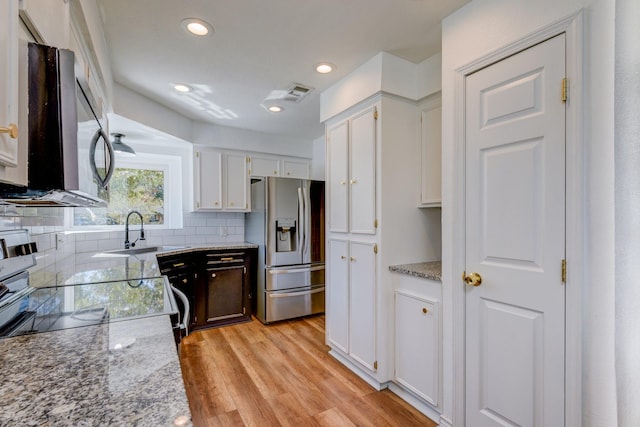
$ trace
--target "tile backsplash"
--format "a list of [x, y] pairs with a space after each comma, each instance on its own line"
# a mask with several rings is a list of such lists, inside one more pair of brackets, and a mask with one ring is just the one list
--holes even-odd
[[[38, 248], [37, 265], [30, 270], [32, 280], [41, 283], [59, 282], [59, 279], [50, 276], [57, 274], [73, 274], [75, 254], [123, 248], [124, 244], [124, 225], [113, 231], [73, 231], [65, 229], [65, 209], [72, 209], [61, 207], [20, 207], [16, 208], [2, 206], [0, 212], [0, 230], [25, 228], [30, 232], [32, 240], [36, 242]], [[173, 245], [199, 245], [223, 243], [235, 243], [244, 241], [244, 213], [212, 212], [187, 212], [183, 218], [183, 229], [145, 229], [146, 242], [140, 244], [150, 246]], [[139, 225], [135, 224], [130, 227], [130, 240], [135, 240], [138, 236]]]

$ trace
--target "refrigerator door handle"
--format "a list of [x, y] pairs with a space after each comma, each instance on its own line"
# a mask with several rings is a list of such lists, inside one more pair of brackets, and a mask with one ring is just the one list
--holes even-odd
[[299, 222], [298, 243], [299, 245], [298, 250], [304, 260], [305, 233], [306, 221], [305, 215], [305, 211], [304, 200], [301, 187], [298, 187], [298, 212]]
[[311, 215], [309, 192], [307, 191], [308, 181], [306, 181], [302, 188], [302, 192], [304, 205], [304, 209], [305, 221], [303, 225], [303, 250], [302, 257], [303, 263], [310, 263], [310, 244], [311, 246], [310, 237]]
[[281, 268], [276, 269], [272, 268], [267, 270], [269, 274], [281, 274], [302, 273], [307, 272], [320, 271], [325, 269], [325, 265], [316, 265], [318, 266], [306, 267], [302, 268], [284, 269], [279, 269]]

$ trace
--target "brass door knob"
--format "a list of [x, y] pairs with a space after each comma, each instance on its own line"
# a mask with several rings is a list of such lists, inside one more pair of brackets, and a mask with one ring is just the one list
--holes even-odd
[[10, 137], [10, 138], [15, 139], [17, 138], [19, 134], [18, 132], [18, 128], [16, 124], [11, 123], [6, 127], [0, 127], [0, 133], [8, 133]]
[[476, 287], [481, 285], [482, 283], [482, 279], [481, 275], [475, 272], [469, 275], [465, 275], [463, 272], [463, 279], [466, 283], [467, 285]]
[[426, 308], [422, 308], [422, 310], [423, 314], [427, 314], [428, 313], [428, 309]]

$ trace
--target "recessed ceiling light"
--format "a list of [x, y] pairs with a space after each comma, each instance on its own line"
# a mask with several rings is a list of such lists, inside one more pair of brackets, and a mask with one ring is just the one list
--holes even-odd
[[323, 62], [321, 63], [316, 64], [315, 68], [318, 73], [325, 74], [332, 72], [336, 67], [332, 63]]
[[181, 24], [183, 28], [191, 34], [198, 36], [205, 36], [213, 33], [213, 27], [208, 23], [200, 19], [194, 18], [188, 18], [183, 20]]
[[278, 105], [272, 105], [268, 107], [268, 110], [275, 113], [283, 111], [283, 107], [282, 107]]
[[176, 84], [175, 83], [174, 88], [176, 91], [184, 93], [189, 92], [191, 91], [191, 87], [183, 84]]

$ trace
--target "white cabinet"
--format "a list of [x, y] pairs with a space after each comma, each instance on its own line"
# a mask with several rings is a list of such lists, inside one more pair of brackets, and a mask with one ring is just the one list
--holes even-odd
[[20, 131], [25, 132], [27, 126], [18, 126], [18, 85], [19, 77], [18, 54], [18, 0], [3, 0], [0, 4], [0, 50], [2, 57], [0, 65], [0, 181], [6, 181], [5, 173], [7, 168], [15, 167], [18, 163], [18, 135]]
[[194, 200], [196, 210], [218, 210], [222, 209], [222, 154], [220, 151], [208, 150], [198, 150], [194, 152]]
[[310, 176], [310, 162], [308, 161], [287, 159], [282, 159], [283, 175], [284, 177], [295, 178], [308, 179]]
[[280, 169], [280, 162], [278, 158], [272, 157], [265, 157], [252, 155], [250, 158], [250, 175], [253, 176], [263, 177], [270, 176], [281, 176]]
[[442, 282], [412, 276], [401, 273], [392, 273], [392, 280], [394, 288], [394, 297], [395, 340], [394, 351], [395, 357], [393, 382], [419, 399], [428, 407], [433, 416], [441, 410], [442, 392], [442, 317], [441, 310]]
[[229, 211], [245, 211], [249, 209], [247, 162], [247, 158], [244, 153], [238, 153], [224, 152], [207, 148], [201, 148], [194, 151], [194, 207], [196, 211], [224, 210]]
[[249, 210], [249, 194], [247, 166], [248, 158], [244, 153], [226, 153], [223, 157], [224, 161], [223, 197], [224, 209], [229, 210], [244, 211]]
[[441, 134], [441, 106], [440, 97], [424, 106], [421, 112], [421, 129], [420, 133], [421, 151], [421, 187], [419, 207], [439, 207], [441, 204], [441, 151], [442, 147]]
[[375, 105], [363, 110], [343, 121], [327, 129], [327, 161], [329, 188], [331, 200], [329, 215], [329, 231], [334, 232], [349, 232], [361, 234], [375, 234], [377, 225], [376, 214], [376, 124], [377, 110]]
[[328, 298], [329, 313], [327, 317], [329, 342], [363, 367], [373, 372], [377, 369], [376, 346], [376, 296], [377, 292], [376, 281], [376, 244], [371, 242], [352, 241], [341, 239], [329, 239], [329, 253], [330, 258]]
[[[416, 258], [435, 259], [442, 255], [435, 252], [439, 246], [439, 222], [416, 207], [416, 196], [420, 188], [419, 129], [420, 110], [415, 102], [381, 94], [363, 104], [359, 104], [333, 117], [326, 123], [327, 177], [326, 192], [327, 244], [327, 342], [334, 354], [364, 377], [376, 388], [394, 380], [393, 348], [394, 295], [388, 266], [405, 262]], [[344, 261], [341, 256], [347, 256], [349, 304], [347, 315], [344, 306]], [[348, 333], [339, 327], [348, 319]], [[348, 251], [343, 248], [339, 241], [345, 241]], [[433, 236], [429, 235], [430, 227], [434, 228]]]
[[249, 175], [259, 177], [285, 177], [303, 179], [308, 179], [310, 175], [310, 161], [305, 159], [290, 157], [273, 156], [262, 154], [250, 154]]
[[419, 297], [407, 292], [399, 290], [395, 294], [395, 381], [426, 401], [435, 406], [439, 405], [440, 345], [439, 333], [440, 329], [440, 315], [439, 302], [435, 300]]

